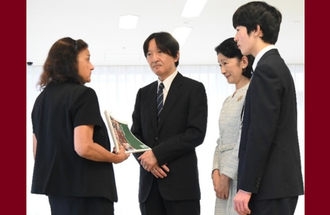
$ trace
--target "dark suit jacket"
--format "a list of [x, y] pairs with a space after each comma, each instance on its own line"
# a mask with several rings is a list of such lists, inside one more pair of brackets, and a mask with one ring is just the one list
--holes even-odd
[[239, 152], [238, 184], [238, 188], [253, 193], [252, 199], [271, 199], [296, 196], [303, 194], [303, 186], [297, 128], [297, 117], [296, 96], [294, 83], [290, 71], [281, 57], [277, 49], [272, 49], [265, 53], [259, 61], [247, 92], [241, 140]]
[[[178, 72], [172, 83], [169, 91], [162, 111], [160, 114], [160, 120], [157, 126], [156, 104], [157, 81], [154, 82], [140, 89], [137, 94], [133, 115], [133, 122], [131, 130], [133, 134], [146, 144], [151, 147], [157, 159], [159, 165], [167, 164], [170, 170], [167, 177], [163, 179], [157, 179], [160, 192], [164, 199], [175, 200], [200, 199], [200, 192], [197, 163], [197, 158], [195, 148], [203, 142], [206, 133], [207, 117], [207, 99], [205, 89], [203, 84], [194, 80], [184, 77]], [[148, 196], [154, 176], [140, 167], [139, 201], [144, 202]], [[136, 158], [141, 154], [133, 154]]]

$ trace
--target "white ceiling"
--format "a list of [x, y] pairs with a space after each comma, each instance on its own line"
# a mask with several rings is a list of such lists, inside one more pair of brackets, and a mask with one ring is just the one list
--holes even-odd
[[[225, 39], [234, 35], [235, 31], [232, 25], [232, 15], [239, 6], [250, 1], [242, 0], [208, 0], [200, 16], [195, 18], [184, 18], [180, 15], [187, 0], [67, 0], [27, 0], [27, 61], [31, 61], [35, 65], [43, 65], [51, 45], [60, 38], [69, 36], [75, 39], [83, 39], [88, 43], [91, 54], [91, 60], [94, 65], [147, 65], [142, 48], [143, 41], [153, 32], [164, 31], [172, 33], [175, 27], [186, 26], [194, 28], [182, 48], [180, 47], [181, 54], [180, 65], [205, 64], [218, 64], [214, 48]], [[289, 64], [304, 64], [304, 52], [305, 48], [304, 27], [305, 23], [304, 10], [304, 0], [265, 0], [270, 4], [276, 7], [281, 11], [283, 19], [278, 41], [276, 45], [285, 61]], [[119, 16], [128, 14], [138, 15], [140, 18], [136, 29], [128, 30], [118, 29]]]

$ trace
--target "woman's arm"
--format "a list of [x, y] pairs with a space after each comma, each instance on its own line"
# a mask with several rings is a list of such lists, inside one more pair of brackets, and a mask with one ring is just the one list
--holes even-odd
[[93, 141], [93, 136], [94, 126], [92, 125], [80, 125], [82, 126], [77, 126], [74, 130], [74, 148], [78, 155], [84, 158], [95, 161], [104, 162], [120, 163], [128, 158], [130, 154], [129, 153], [125, 153], [125, 151], [124, 147], [120, 146], [120, 150], [116, 154], [109, 151], [100, 145], [94, 142]]
[[37, 140], [35, 135], [33, 132], [33, 155], [35, 160], [36, 154], [37, 144]]

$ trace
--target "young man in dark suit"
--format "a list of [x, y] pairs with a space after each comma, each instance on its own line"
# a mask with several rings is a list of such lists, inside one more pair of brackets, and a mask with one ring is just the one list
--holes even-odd
[[[131, 130], [133, 134], [153, 149], [142, 154], [134, 154], [140, 165], [139, 199], [141, 215], [200, 215], [200, 191], [197, 160], [195, 148], [203, 143], [206, 131], [207, 117], [207, 99], [204, 84], [183, 76], [177, 70], [180, 55], [178, 42], [168, 32], [158, 32], [150, 35], [145, 41], [143, 47], [144, 53], [152, 71], [156, 74], [158, 80], [140, 89], [137, 94], [133, 115], [132, 116], [133, 122]], [[164, 87], [162, 93], [157, 96], [158, 88], [162, 83]]]
[[242, 132], [239, 153], [238, 184], [238, 191], [234, 199], [235, 210], [241, 215], [251, 214], [256, 215], [290, 215], [294, 213], [299, 195], [304, 193], [297, 128], [297, 114], [295, 86], [290, 71], [274, 45], [278, 37], [282, 17], [280, 11], [264, 2], [248, 2], [237, 9], [233, 16], [233, 25], [236, 30], [235, 40], [243, 55], [252, 54], [255, 58], [253, 66], [254, 73], [246, 96]]

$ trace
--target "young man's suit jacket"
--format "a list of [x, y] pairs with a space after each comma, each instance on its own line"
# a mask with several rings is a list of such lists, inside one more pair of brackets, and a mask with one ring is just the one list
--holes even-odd
[[[178, 72], [172, 83], [165, 102], [163, 109], [160, 114], [160, 119], [157, 124], [156, 103], [157, 81], [154, 82], [140, 89], [137, 94], [133, 115], [132, 133], [143, 142], [151, 147], [159, 165], [165, 164], [169, 167], [170, 171], [165, 179], [157, 179], [160, 192], [164, 199], [169, 200], [177, 200], [200, 199], [200, 192], [197, 163], [197, 158], [195, 148], [203, 142], [206, 133], [207, 117], [207, 99], [205, 89], [203, 84], [194, 80], [184, 77]], [[140, 166], [139, 201], [144, 202], [148, 195], [153, 181], [155, 177], [151, 173], [146, 171]], [[141, 154], [133, 154], [136, 158]]]
[[262, 56], [257, 65], [246, 96], [246, 101], [244, 114], [241, 140], [239, 152], [238, 185], [238, 189], [254, 193], [251, 198], [260, 200], [280, 198], [297, 196], [303, 194], [303, 186], [297, 128], [297, 117], [296, 94], [293, 79], [289, 70], [282, 58], [281, 58], [277, 49], [271, 49]]

